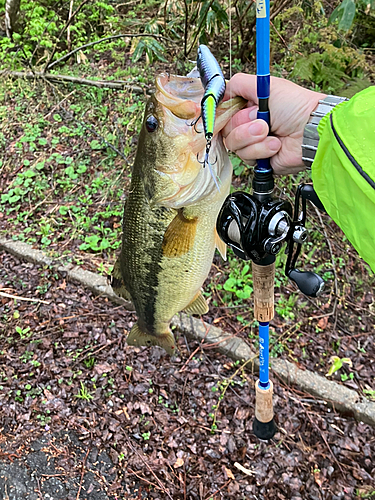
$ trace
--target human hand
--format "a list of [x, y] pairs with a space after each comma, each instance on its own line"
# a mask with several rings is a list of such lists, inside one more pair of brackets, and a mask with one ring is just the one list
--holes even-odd
[[265, 121], [256, 118], [257, 112], [256, 76], [242, 73], [237, 73], [227, 84], [225, 98], [241, 96], [248, 100], [248, 107], [241, 110], [227, 123], [222, 132], [227, 148], [235, 153], [248, 164], [253, 164], [254, 160], [265, 158], [270, 158], [271, 165], [276, 175], [283, 175], [296, 173], [306, 168], [302, 160], [302, 143], [304, 128], [308, 121], [311, 113], [317, 106], [320, 100], [325, 98], [326, 94], [319, 93], [308, 90], [282, 78], [271, 77], [271, 86], [269, 104], [272, 135], [268, 136], [269, 128]]

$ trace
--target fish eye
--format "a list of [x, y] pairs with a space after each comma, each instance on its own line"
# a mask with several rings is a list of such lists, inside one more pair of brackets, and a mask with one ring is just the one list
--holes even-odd
[[151, 133], [158, 129], [159, 124], [157, 119], [152, 115], [151, 115], [147, 117], [146, 122], [146, 128], [149, 133]]

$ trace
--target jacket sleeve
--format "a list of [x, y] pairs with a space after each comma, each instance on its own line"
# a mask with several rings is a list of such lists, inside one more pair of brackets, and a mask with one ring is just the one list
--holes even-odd
[[348, 101], [338, 105], [322, 119], [318, 126], [319, 144], [312, 168], [313, 185], [328, 214], [340, 227], [359, 254], [370, 266], [375, 273], [375, 85], [357, 94]]

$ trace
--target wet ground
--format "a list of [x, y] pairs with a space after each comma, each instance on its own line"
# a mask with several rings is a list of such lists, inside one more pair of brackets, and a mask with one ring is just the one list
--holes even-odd
[[246, 499], [337, 499], [370, 498], [375, 496], [374, 465], [375, 429], [329, 410], [325, 403], [275, 381], [275, 410], [279, 431], [270, 443], [259, 442], [252, 432], [255, 378], [224, 357], [183, 338], [178, 339], [181, 356], [172, 360], [159, 349], [128, 348], [125, 338], [135, 319], [132, 314], [102, 298], [94, 296], [49, 268], [40, 268], [3, 253], [0, 257], [0, 291], [29, 300], [15, 300], [0, 295], [1, 334], [0, 343], [0, 409], [1, 437], [0, 488], [4, 499], [72, 498], [76, 500], [121, 499], [195, 499], [204, 500], [225, 498]]

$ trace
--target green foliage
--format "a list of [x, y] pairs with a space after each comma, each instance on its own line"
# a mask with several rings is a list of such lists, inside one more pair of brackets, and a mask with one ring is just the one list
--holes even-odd
[[150, 38], [140, 38], [137, 43], [132, 58], [133, 63], [138, 61], [144, 54], [146, 59], [146, 64], [152, 64], [156, 60], [167, 62], [167, 61], [163, 55], [164, 48], [156, 39]]
[[249, 299], [252, 293], [253, 289], [251, 285], [252, 281], [251, 279], [250, 266], [246, 263], [241, 270], [240, 266], [232, 268], [229, 277], [225, 282], [223, 288], [225, 291], [230, 292], [238, 299], [243, 300]]
[[16, 326], [16, 332], [21, 336], [19, 337], [23, 340], [32, 336], [32, 333], [30, 327], [22, 328], [18, 326]]
[[341, 358], [337, 356], [332, 356], [331, 361], [331, 365], [326, 375], [327, 376], [332, 376], [332, 375], [343, 367], [344, 363], [349, 365], [351, 368], [352, 364], [351, 359], [347, 358]]
[[89, 401], [93, 399], [93, 397], [89, 392], [83, 382], [81, 380], [80, 385], [81, 387], [78, 393], [78, 394], [75, 395], [76, 398], [84, 400]]
[[233, 167], [233, 172], [235, 176], [240, 176], [244, 171], [246, 166], [245, 164], [238, 156], [232, 155], [231, 158], [230, 157]]
[[[285, 76], [285, 69], [290, 78], [300, 84], [309, 85], [315, 90], [341, 95], [341, 89], [345, 89], [348, 94], [354, 94], [356, 89], [360, 87], [359, 82], [363, 82], [365, 74], [368, 70], [365, 55], [354, 47], [349, 38], [339, 33], [336, 24], [329, 23], [327, 17], [322, 15], [320, 2], [314, 2], [311, 9], [306, 11], [296, 6], [287, 9], [276, 18], [275, 24], [283, 36], [287, 36], [297, 23], [301, 27], [291, 39], [287, 46], [283, 45], [275, 35], [274, 38], [274, 50], [276, 62], [280, 60]], [[371, 83], [367, 80], [362, 86], [366, 87]], [[350, 92], [349, 87], [354, 87]]]
[[292, 294], [287, 297], [282, 295], [275, 306], [275, 309], [278, 314], [285, 319], [290, 320], [295, 320], [295, 306], [298, 298], [298, 294]]
[[375, 390], [369, 388], [367, 389], [363, 389], [363, 392], [367, 398], [372, 400], [375, 401]]
[[[363, 18], [363, 14], [368, 18], [364, 20], [371, 23], [371, 18], [374, 18], [373, 12], [375, 9], [375, 0], [371, 0], [367, 1], [363, 0], [343, 0], [334, 10], [329, 18], [329, 23], [338, 22], [338, 29], [347, 32], [354, 27], [354, 21], [359, 18]], [[364, 21], [361, 19], [360, 23]], [[373, 19], [373, 26], [375, 23]]]
[[337, 6], [332, 13], [329, 19], [330, 24], [331, 23], [338, 20], [338, 28], [347, 31], [350, 29], [353, 23], [356, 11], [356, 5], [354, 0], [343, 0], [342, 3]]
[[199, 4], [199, 12], [196, 31], [192, 33], [194, 37], [200, 35], [199, 39], [201, 43], [207, 44], [209, 40], [213, 38], [214, 35], [220, 33], [221, 30], [226, 30], [228, 27], [228, 16], [224, 5], [217, 1], [205, 0], [200, 2], [194, 2]]
[[[78, 46], [85, 44], [88, 40], [92, 41], [102, 38], [104, 24], [110, 30], [116, 28], [120, 30], [121, 26], [120, 19], [117, 15], [114, 7], [106, 2], [87, 2], [77, 13], [69, 27], [70, 43], [67, 38], [66, 24], [69, 12], [69, 4], [58, 5], [52, 0], [45, 0], [44, 4], [36, 3], [32, 0], [23, 0], [21, 3], [19, 19], [19, 29], [13, 35], [13, 42], [6, 38], [0, 38], [0, 59], [4, 66], [10, 65], [14, 67], [24, 66], [26, 60], [30, 60], [31, 64], [40, 66], [47, 62], [52, 52], [56, 47], [56, 58], [66, 53], [71, 49], [69, 43]], [[4, 0], [0, 4], [0, 13], [4, 8]], [[21, 50], [17, 49], [22, 46]]]

